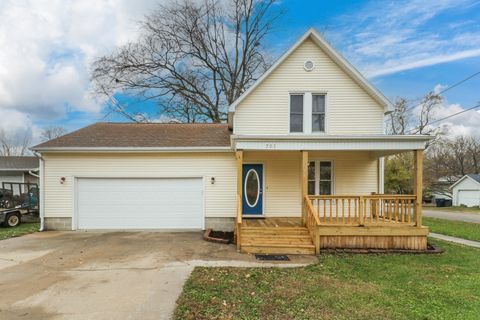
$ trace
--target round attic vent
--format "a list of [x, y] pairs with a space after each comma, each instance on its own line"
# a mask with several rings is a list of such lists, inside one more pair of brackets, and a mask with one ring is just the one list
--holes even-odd
[[312, 60], [308, 60], [304, 62], [304, 69], [307, 71], [312, 71], [314, 68], [314, 62]]

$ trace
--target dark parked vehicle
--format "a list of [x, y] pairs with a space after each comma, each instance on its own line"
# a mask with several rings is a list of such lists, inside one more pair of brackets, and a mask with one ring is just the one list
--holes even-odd
[[38, 185], [34, 183], [25, 183], [3, 182], [0, 191], [0, 224], [6, 227], [14, 227], [20, 224], [22, 220], [22, 216], [29, 215], [38, 215], [39, 209], [39, 192]]

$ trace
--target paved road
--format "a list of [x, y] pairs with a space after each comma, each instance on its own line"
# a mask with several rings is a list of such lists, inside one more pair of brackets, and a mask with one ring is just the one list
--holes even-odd
[[462, 221], [467, 222], [480, 223], [480, 214], [476, 213], [471, 213], [453, 212], [441, 211], [424, 209], [422, 212], [424, 217], [438, 218], [447, 220], [451, 220]]
[[[0, 241], [0, 319], [57, 319], [79, 320], [128, 319], [157, 320], [170, 318], [184, 283], [195, 266], [239, 266], [243, 267], [266, 266], [273, 266], [272, 263], [257, 262], [253, 256], [237, 253], [235, 246], [215, 244], [203, 241], [201, 232], [170, 233], [162, 232], [44, 232]], [[291, 267], [316, 262], [317, 258], [313, 256], [292, 256], [292, 261], [286, 264], [273, 264], [280, 267]]]

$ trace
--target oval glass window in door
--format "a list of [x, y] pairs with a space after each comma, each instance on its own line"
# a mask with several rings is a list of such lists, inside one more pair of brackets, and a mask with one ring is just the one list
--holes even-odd
[[253, 169], [250, 169], [246, 174], [244, 190], [246, 197], [245, 196], [247, 204], [247, 205], [251, 207], [255, 207], [258, 201], [260, 194], [260, 180], [257, 171]]

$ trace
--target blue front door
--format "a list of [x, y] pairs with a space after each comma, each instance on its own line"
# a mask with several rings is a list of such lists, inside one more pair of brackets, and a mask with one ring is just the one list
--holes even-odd
[[243, 196], [242, 203], [243, 215], [263, 215], [263, 164], [243, 164], [243, 185], [242, 183], [243, 191], [242, 189]]

